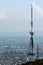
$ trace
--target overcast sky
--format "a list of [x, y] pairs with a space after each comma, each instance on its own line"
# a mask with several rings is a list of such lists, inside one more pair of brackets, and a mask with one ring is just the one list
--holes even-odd
[[33, 5], [33, 16], [34, 28], [34, 32], [41, 34], [43, 34], [43, 0], [0, 0], [0, 32], [29, 32], [30, 31], [30, 27], [31, 19], [30, 21], [31, 17], [31, 2]]

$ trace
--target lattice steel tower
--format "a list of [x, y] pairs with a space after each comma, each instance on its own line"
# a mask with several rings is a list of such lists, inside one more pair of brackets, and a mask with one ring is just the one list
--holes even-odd
[[28, 55], [30, 56], [34, 56], [34, 47], [33, 36], [34, 35], [33, 28], [33, 7], [31, 3], [31, 29], [30, 34], [31, 36], [29, 46], [29, 51]]

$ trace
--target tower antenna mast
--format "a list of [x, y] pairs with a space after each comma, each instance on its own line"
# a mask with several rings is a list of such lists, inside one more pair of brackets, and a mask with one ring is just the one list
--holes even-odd
[[31, 3], [31, 29], [30, 34], [31, 36], [29, 46], [29, 51], [28, 55], [33, 57], [35, 55], [34, 50], [34, 46], [33, 35], [34, 35], [33, 28], [33, 5]]

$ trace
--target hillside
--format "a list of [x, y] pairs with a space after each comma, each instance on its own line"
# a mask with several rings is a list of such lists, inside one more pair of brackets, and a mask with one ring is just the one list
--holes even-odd
[[33, 62], [28, 62], [24, 64], [21, 65], [43, 65], [43, 59], [40, 60], [37, 60]]

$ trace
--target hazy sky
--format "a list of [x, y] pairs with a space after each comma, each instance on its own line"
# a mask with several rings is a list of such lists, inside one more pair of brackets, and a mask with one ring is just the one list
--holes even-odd
[[30, 31], [30, 27], [31, 19], [30, 21], [31, 17], [31, 1], [33, 4], [33, 12], [34, 18], [33, 16], [34, 20], [34, 32], [41, 34], [43, 34], [43, 0], [0, 0], [0, 32], [29, 32]]

